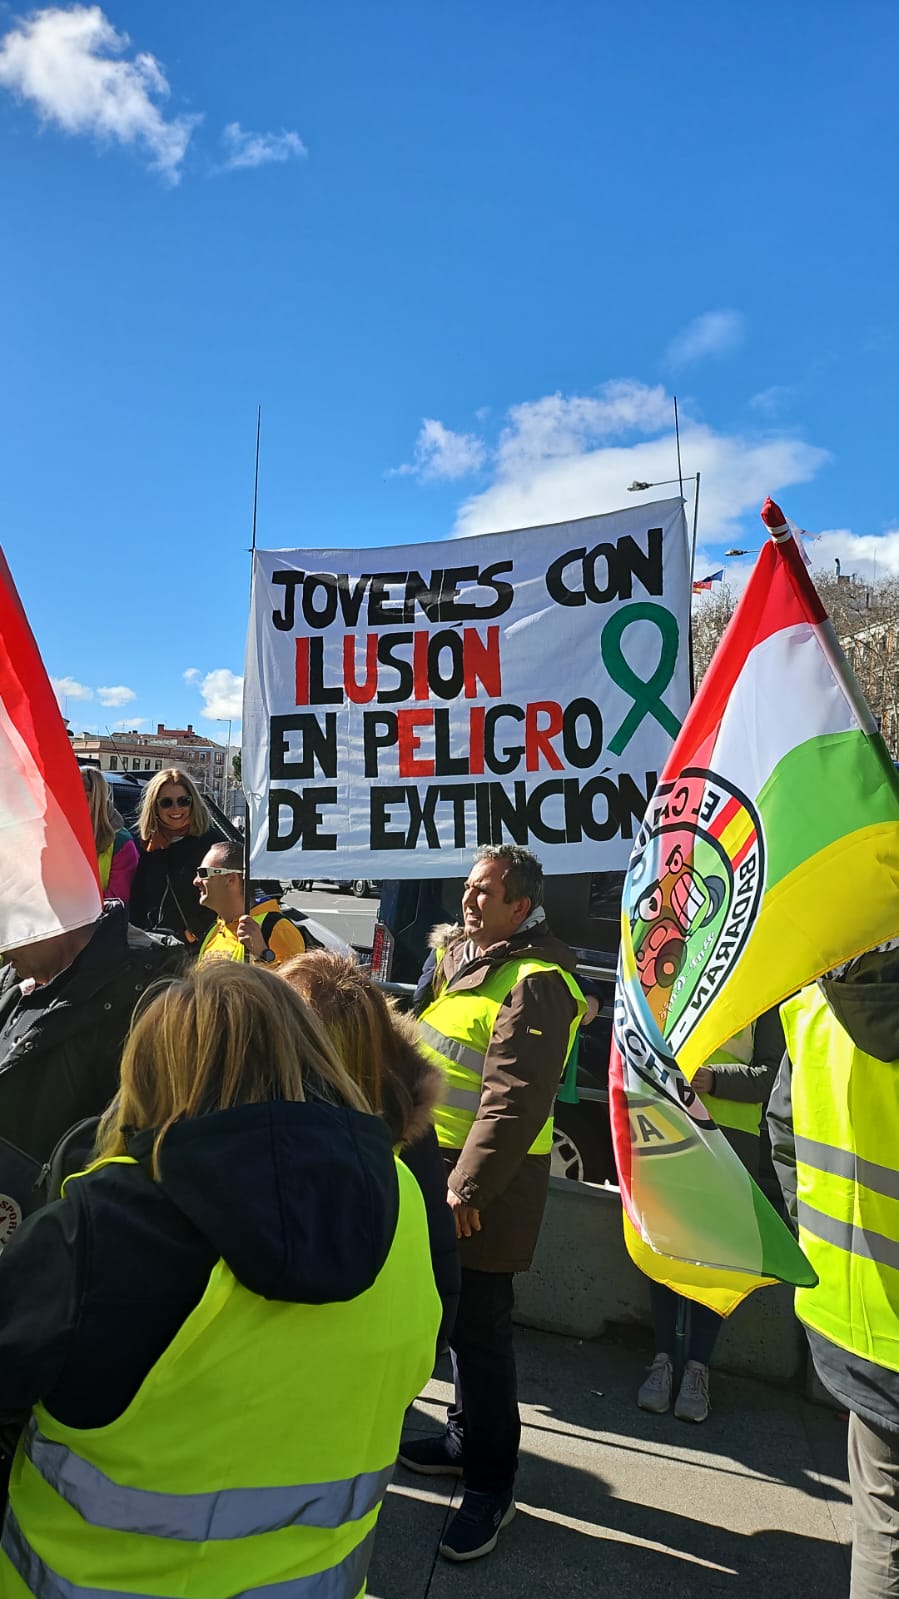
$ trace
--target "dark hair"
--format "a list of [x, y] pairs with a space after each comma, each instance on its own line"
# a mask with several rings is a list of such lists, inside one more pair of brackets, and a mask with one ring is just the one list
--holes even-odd
[[244, 869], [244, 845], [242, 841], [221, 840], [213, 846], [219, 854], [222, 867], [227, 870], [242, 874]]
[[543, 868], [536, 856], [528, 849], [515, 845], [500, 844], [496, 845], [482, 845], [476, 852], [475, 861], [497, 861], [507, 864], [503, 879], [505, 903], [527, 898], [533, 911], [543, 904], [544, 884]]

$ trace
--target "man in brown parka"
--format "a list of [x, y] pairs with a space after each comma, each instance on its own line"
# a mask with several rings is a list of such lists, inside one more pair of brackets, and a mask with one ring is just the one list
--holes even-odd
[[550, 932], [542, 906], [544, 877], [538, 859], [522, 847], [501, 845], [480, 848], [462, 894], [463, 926], [437, 954], [430, 1000], [419, 1016], [419, 1043], [425, 1054], [442, 1066], [448, 1086], [434, 1119], [447, 1170], [447, 1201], [454, 1215], [462, 1265], [462, 1291], [452, 1346], [456, 1394], [444, 1434], [403, 1443], [399, 1459], [416, 1472], [465, 1476], [463, 1503], [444, 1535], [440, 1551], [450, 1559], [467, 1560], [488, 1553], [515, 1511], [513, 1489], [520, 1435], [512, 1325], [513, 1273], [530, 1268], [548, 1191], [552, 1107], [569, 1050], [585, 1005], [573, 976], [576, 964], [573, 952]]

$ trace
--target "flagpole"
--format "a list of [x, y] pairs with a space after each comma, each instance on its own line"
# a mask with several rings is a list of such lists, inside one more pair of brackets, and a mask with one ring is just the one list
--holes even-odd
[[[261, 402], [257, 407], [257, 419], [252, 526], [250, 576], [250, 614], [252, 615], [253, 574], [256, 546], [259, 470], [261, 425]], [[251, 886], [250, 877], [251, 837], [250, 804], [245, 792], [244, 865], [244, 913], [249, 915], [251, 908]], [[241, 778], [243, 782], [243, 723], [241, 729]]]
[[780, 507], [768, 497], [762, 508], [761, 517], [779, 557], [786, 567], [794, 592], [807, 608], [824, 654], [847, 702], [863, 731], [869, 736], [877, 735], [879, 731], [874, 717], [840, 644], [831, 620], [812, 580], [796, 539]]

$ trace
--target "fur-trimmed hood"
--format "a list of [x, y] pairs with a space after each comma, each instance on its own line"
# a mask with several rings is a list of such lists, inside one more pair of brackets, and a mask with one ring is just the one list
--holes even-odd
[[422, 1055], [417, 1045], [415, 1019], [395, 1010], [392, 1016], [396, 1046], [395, 1052], [382, 1072], [380, 1113], [387, 1124], [394, 1144], [409, 1146], [421, 1139], [432, 1126], [434, 1110], [441, 1100], [444, 1085], [442, 1072]]
[[461, 923], [444, 923], [434, 927], [428, 937], [427, 942], [429, 949], [435, 951], [440, 948], [445, 948], [460, 938], [464, 937], [464, 929]]

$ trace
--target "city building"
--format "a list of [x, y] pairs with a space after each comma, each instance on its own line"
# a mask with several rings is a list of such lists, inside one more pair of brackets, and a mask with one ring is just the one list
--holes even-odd
[[234, 746], [224, 746], [195, 732], [191, 723], [181, 730], [158, 724], [155, 734], [132, 729], [114, 734], [70, 733], [75, 755], [98, 764], [102, 770], [130, 773], [144, 780], [166, 767], [178, 767], [191, 777], [201, 792], [208, 793], [227, 814], [231, 815], [236, 785], [232, 770]]

